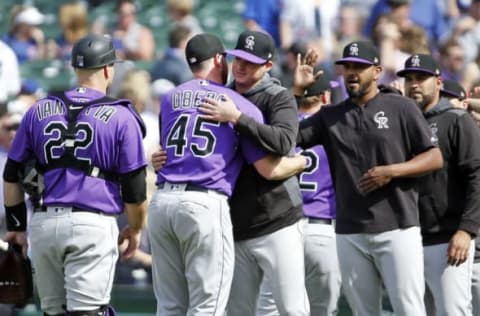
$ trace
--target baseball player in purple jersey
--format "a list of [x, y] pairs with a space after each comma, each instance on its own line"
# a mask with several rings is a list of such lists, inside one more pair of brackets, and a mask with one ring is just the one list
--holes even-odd
[[342, 57], [336, 63], [342, 65], [344, 79], [349, 98], [339, 104], [327, 106], [300, 123], [298, 145], [305, 149], [321, 143], [324, 147], [330, 163], [336, 196], [336, 232], [337, 248], [342, 280], [342, 288], [355, 315], [378, 316], [381, 312], [382, 283], [386, 289], [396, 315], [425, 315], [424, 296], [423, 250], [419, 226], [417, 182], [416, 177], [441, 168], [442, 158], [440, 150], [436, 147], [427, 124], [417, 106], [410, 100], [397, 94], [380, 90], [377, 84], [382, 70], [377, 49], [370, 42], [358, 41], [345, 46]]
[[[301, 152], [309, 161], [304, 171], [299, 174], [299, 183], [303, 198], [303, 207], [306, 218], [304, 230], [305, 234], [305, 282], [310, 305], [310, 314], [320, 316], [336, 315], [338, 311], [337, 305], [340, 294], [341, 280], [336, 247], [334, 224], [336, 204], [334, 190], [328, 160], [323, 146], [318, 145]], [[318, 111], [322, 106], [330, 103], [330, 89], [329, 82], [325, 76], [321, 76], [311, 85], [306, 88], [294, 86], [294, 92], [297, 97], [299, 105], [299, 121], [303, 120]], [[269, 288], [270, 283], [264, 281], [260, 295], [258, 315], [271, 316], [279, 314]]]
[[264, 122], [261, 113], [255, 106], [235, 92], [223, 86], [227, 80], [228, 68], [223, 46], [218, 38], [209, 34], [199, 34], [190, 39], [186, 47], [186, 57], [195, 78], [179, 86], [164, 96], [160, 113], [161, 145], [166, 150], [167, 162], [157, 173], [158, 188], [151, 201], [148, 220], [153, 260], [153, 279], [158, 316], [183, 315], [224, 315], [232, 281], [234, 264], [234, 250], [232, 229], [228, 201], [243, 164], [253, 164], [260, 174], [269, 179], [288, 177], [302, 170], [306, 162], [303, 157], [281, 158], [270, 156], [247, 138], [239, 136], [231, 124], [214, 122], [204, 118], [197, 109], [203, 98], [221, 99], [227, 98], [233, 101], [239, 109], [259, 122]]
[[[32, 260], [41, 307], [46, 315], [98, 316], [114, 314], [113, 309], [108, 308], [115, 264], [118, 257], [118, 242], [128, 240], [128, 249], [121, 255], [125, 259], [131, 257], [138, 245], [146, 211], [145, 204], [146, 194], [145, 173], [146, 159], [142, 145], [143, 124], [128, 100], [116, 100], [104, 96], [114, 74], [113, 65], [116, 60], [114, 47], [109, 37], [98, 35], [88, 35], [75, 44], [72, 51], [72, 64], [78, 77], [79, 87], [65, 92], [50, 95], [40, 100], [25, 114], [14, 140], [4, 172], [5, 204], [8, 219], [6, 240], [21, 244], [26, 253], [27, 241], [25, 232], [27, 225], [23, 189], [18, 175], [23, 163], [30, 159], [35, 159], [44, 179], [41, 203], [35, 210], [29, 225]], [[129, 225], [119, 234], [115, 215], [126, 210]]]
[[400, 70], [397, 75], [405, 78], [405, 94], [414, 101], [422, 111], [430, 126], [433, 137], [437, 140], [444, 159], [443, 168], [421, 178], [419, 189], [419, 209], [424, 255], [425, 283], [433, 301], [426, 300], [427, 314], [432, 315], [471, 315], [471, 281], [475, 244], [474, 239], [480, 227], [480, 147], [471, 145], [480, 140], [480, 131], [471, 116], [465, 110], [456, 108], [446, 98], [440, 97], [442, 82], [439, 65], [431, 55], [423, 54], [414, 54], [405, 61], [404, 69]]

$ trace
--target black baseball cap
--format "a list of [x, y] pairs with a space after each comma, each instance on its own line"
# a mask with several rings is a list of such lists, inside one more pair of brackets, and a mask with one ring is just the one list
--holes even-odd
[[402, 5], [409, 4], [410, 2], [410, 0], [388, 0], [386, 1], [387, 5], [388, 5], [392, 7], [397, 7]]
[[212, 34], [206, 33], [202, 33], [194, 36], [188, 41], [185, 49], [185, 53], [188, 64], [191, 65], [196, 64], [211, 58], [218, 54], [222, 54], [226, 52], [223, 45], [219, 38]]
[[451, 80], [445, 79], [447, 80], [443, 80], [443, 86], [440, 92], [441, 94], [446, 96], [448, 97], [452, 97], [457, 98], [461, 100], [464, 100], [467, 96], [465, 91], [463, 88], [457, 81]]
[[[330, 80], [326, 77], [329, 77], [325, 74], [325, 70], [324, 69], [324, 73], [312, 84], [305, 89], [304, 97], [317, 96], [324, 93], [326, 91], [332, 90], [331, 89]], [[320, 70], [322, 69], [318, 69], [316, 71]]]
[[371, 65], [380, 65], [380, 60], [379, 53], [377, 49], [371, 42], [365, 41], [357, 41], [350, 43], [344, 47], [342, 58], [336, 61], [335, 60], [335, 64], [343, 64], [349, 62], [359, 63]]
[[257, 64], [263, 64], [273, 59], [275, 50], [275, 44], [273, 38], [268, 34], [263, 32], [255, 31], [244, 31], [239, 35], [235, 49], [231, 50], [226, 50], [227, 54], [240, 58], [252, 63]]
[[75, 43], [72, 49], [71, 62], [72, 67], [82, 69], [95, 69], [121, 61], [116, 57], [116, 53], [111, 36], [98, 34], [88, 34]]
[[434, 58], [430, 55], [426, 54], [416, 54], [411, 56], [406, 60], [404, 65], [404, 69], [397, 72], [397, 76], [404, 77], [406, 73], [411, 72], [420, 72], [429, 74], [433, 76], [440, 76], [440, 69], [437, 63]]
[[302, 54], [300, 55], [304, 57], [308, 50], [308, 46], [306, 42], [300, 41], [293, 42], [287, 51], [291, 53], [295, 56], [297, 56], [298, 54]]

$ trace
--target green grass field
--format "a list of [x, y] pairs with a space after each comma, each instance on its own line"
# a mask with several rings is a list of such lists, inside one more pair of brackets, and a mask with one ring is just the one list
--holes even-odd
[[[118, 316], [155, 316], [156, 303], [152, 287], [149, 285], [142, 286], [126, 285], [121, 285], [115, 284], [112, 293], [112, 304], [115, 308]], [[38, 298], [36, 298], [34, 303], [19, 311], [18, 316], [41, 316], [44, 315], [40, 312], [39, 307]], [[351, 316], [352, 314], [343, 296], [339, 303], [339, 311], [338, 316]], [[393, 316], [394, 314], [390, 310], [385, 310], [382, 316]], [[385, 296], [384, 302], [384, 306], [390, 307], [388, 300]]]

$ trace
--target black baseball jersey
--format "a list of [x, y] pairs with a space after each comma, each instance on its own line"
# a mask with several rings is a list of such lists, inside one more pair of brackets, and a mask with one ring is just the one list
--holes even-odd
[[424, 113], [432, 131], [433, 137], [437, 139], [444, 161], [443, 168], [424, 176], [420, 180], [420, 185], [419, 189], [420, 195], [419, 207], [423, 241], [424, 245], [429, 245], [449, 242], [455, 232], [460, 229], [476, 235], [480, 227], [480, 145], [480, 130], [475, 124], [471, 116], [466, 111], [454, 108], [447, 99], [442, 98], [436, 106]]
[[[276, 181], [267, 180], [260, 175], [253, 166], [244, 164], [234, 189], [230, 202], [232, 220], [234, 231], [234, 237], [236, 241], [262, 236], [276, 231], [294, 223], [303, 217], [302, 198], [297, 178], [294, 176], [284, 180]], [[293, 96], [290, 91], [276, 83], [275, 79], [265, 76], [260, 83], [243, 95], [260, 109], [268, 125], [259, 123], [245, 115], [241, 116], [236, 128], [242, 136], [250, 137], [264, 149], [278, 155], [285, 155], [290, 152], [294, 154], [296, 134], [298, 129], [297, 107]]]
[[301, 122], [297, 140], [300, 147], [307, 148], [319, 144], [323, 145], [326, 150], [336, 190], [337, 206], [336, 232], [341, 234], [362, 233], [378, 233], [395, 229], [419, 225], [417, 179], [413, 178], [396, 178], [383, 187], [364, 195], [358, 190], [357, 183], [363, 174], [372, 167], [405, 162], [434, 146], [429, 127], [420, 110], [411, 100], [397, 94], [380, 92], [362, 107], [348, 99], [336, 105], [326, 106], [309, 118]]

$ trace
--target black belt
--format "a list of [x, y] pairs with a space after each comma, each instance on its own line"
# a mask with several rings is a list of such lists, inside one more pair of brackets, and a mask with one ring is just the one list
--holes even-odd
[[320, 218], [307, 217], [307, 218], [308, 223], [312, 223], [323, 224], [330, 225], [334, 222], [333, 221], [332, 219]]
[[[209, 192], [209, 189], [193, 184], [189, 183], [187, 183], [184, 189], [184, 191], [193, 191], [207, 193]], [[165, 183], [159, 183], [157, 186], [158, 189], [163, 189], [165, 185]]]
[[[79, 208], [74, 206], [73, 208], [72, 206], [72, 212], [88, 212], [92, 213], [110, 215], [108, 214], [97, 210], [91, 209]], [[43, 205], [43, 206], [34, 209], [34, 212], [47, 212], [47, 210], [48, 206]], [[55, 208], [55, 206], [53, 206], [51, 207]]]

